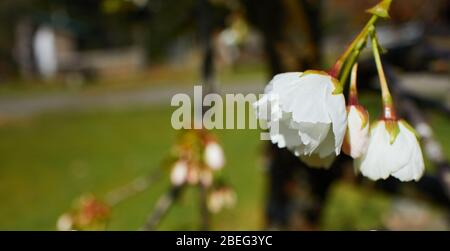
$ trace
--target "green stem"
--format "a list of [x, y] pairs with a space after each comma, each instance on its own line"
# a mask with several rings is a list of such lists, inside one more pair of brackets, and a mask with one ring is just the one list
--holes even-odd
[[359, 57], [361, 50], [357, 49], [359, 50], [354, 50], [353, 52], [347, 60], [342, 71], [342, 73], [339, 80], [342, 90], [344, 87], [345, 83], [346, 83], [349, 76], [352, 68], [353, 66], [356, 62]]
[[380, 55], [379, 48], [379, 44], [374, 29], [371, 33], [371, 37], [372, 47], [374, 58], [376, 65], [381, 87], [383, 101], [383, 105], [386, 106], [392, 106], [392, 99], [388, 86], [383, 68]]
[[[364, 48], [366, 44], [367, 39], [369, 35], [369, 28], [373, 26], [376, 22], [379, 16], [373, 15], [364, 27], [363, 29], [352, 42], [345, 52], [341, 56], [338, 60], [335, 66], [338, 76], [340, 76], [339, 80], [339, 85], [336, 89], [335, 93], [342, 93], [343, 90], [349, 76], [352, 68], [355, 63], [358, 59], [361, 52]], [[344, 66], [344, 68], [341, 67]]]
[[353, 105], [355, 106], [359, 104], [358, 100], [357, 89], [357, 71], [358, 65], [359, 64], [355, 63], [352, 68], [351, 73], [351, 77], [349, 90], [348, 101], [348, 105]]
[[353, 66], [359, 58], [360, 53], [365, 46], [371, 31], [371, 28], [375, 25], [379, 18], [389, 18], [389, 14], [388, 14], [392, 0], [381, 0], [378, 4], [371, 8], [366, 11], [372, 14], [372, 16], [361, 31], [351, 43], [345, 51], [339, 58], [333, 67], [329, 72], [333, 77], [339, 77], [339, 83], [336, 87], [334, 93], [337, 94], [341, 94], [347, 81], [348, 77]]
[[339, 58], [336, 63], [340, 66], [342, 66], [345, 62], [348, 57], [352, 52], [357, 44], [362, 40], [366, 40], [369, 31], [369, 27], [374, 26], [378, 19], [378, 15], [373, 15], [372, 16], [357, 36], [351, 43], [346, 50]]
[[352, 68], [351, 73], [350, 81], [349, 96], [353, 96], [357, 97], [357, 73], [358, 65], [359, 64], [355, 63]]
[[[382, 93], [383, 113], [383, 119], [386, 121], [397, 121], [396, 109], [393, 103], [392, 97], [387, 83], [381, 60], [379, 49], [379, 44], [376, 35], [374, 26], [371, 30], [371, 39], [373, 52], [378, 74]], [[394, 123], [391, 128], [387, 128], [391, 135], [391, 144], [395, 139], [398, 132], [398, 128], [396, 123]]]

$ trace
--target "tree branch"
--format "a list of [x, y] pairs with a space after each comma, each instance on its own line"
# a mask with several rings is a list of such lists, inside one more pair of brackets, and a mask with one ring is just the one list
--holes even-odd
[[179, 196], [183, 186], [172, 186], [168, 191], [160, 197], [157, 203], [153, 212], [148, 219], [144, 226], [142, 230], [148, 231], [155, 230], [157, 226], [170, 209], [174, 202]]

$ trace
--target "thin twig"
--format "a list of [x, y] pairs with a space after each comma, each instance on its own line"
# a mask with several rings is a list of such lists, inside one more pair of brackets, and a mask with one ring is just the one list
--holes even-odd
[[177, 198], [178, 198], [183, 186], [172, 186], [167, 192], [160, 197], [152, 213], [149, 217], [142, 230], [150, 231], [151, 230], [155, 230], [157, 226], [165, 215], [166, 215], [169, 210]]
[[132, 196], [136, 195], [136, 194], [145, 190], [153, 183], [160, 178], [161, 174], [161, 169], [159, 168], [147, 176], [142, 176], [135, 179], [129, 183], [110, 192], [106, 194], [105, 198], [105, 202], [111, 206], [113, 206]]
[[209, 212], [207, 206], [207, 187], [204, 185], [200, 184], [199, 186], [200, 194], [199, 199], [200, 207], [201, 225], [200, 227], [202, 231], [208, 230], [210, 225], [209, 222]]

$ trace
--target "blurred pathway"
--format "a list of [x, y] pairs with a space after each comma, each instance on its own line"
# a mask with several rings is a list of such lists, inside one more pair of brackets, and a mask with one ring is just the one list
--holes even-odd
[[[171, 99], [176, 93], [184, 93], [193, 96], [193, 86], [160, 86], [158, 87], [142, 87], [138, 89], [129, 90], [113, 91], [108, 90], [94, 94], [90, 93], [67, 93], [63, 92], [59, 93], [45, 94], [36, 96], [10, 97], [0, 97], [0, 119], [22, 118], [37, 115], [46, 112], [59, 112], [79, 110], [85, 110], [101, 108], [124, 109], [139, 106], [166, 105], [170, 105]], [[405, 85], [405, 89], [443, 102], [448, 106], [450, 105], [450, 81], [448, 77], [443, 75], [419, 74], [401, 74], [400, 79], [401, 83]], [[227, 83], [221, 87], [222, 93], [240, 93], [245, 94], [252, 93], [261, 94], [265, 84], [258, 81], [254, 81], [249, 83]]]
[[[184, 86], [182, 87], [147, 87], [138, 89], [122, 91], [105, 91], [101, 93], [90, 94], [84, 93], [75, 94], [60, 92], [62, 93], [45, 94], [36, 96], [14, 97], [0, 97], [0, 118], [6, 119], [11, 118], [22, 118], [40, 114], [46, 112], [57, 112], [84, 110], [103, 108], [123, 109], [135, 106], [169, 105], [173, 96], [178, 93], [184, 93], [193, 96], [193, 86]], [[244, 84], [227, 84], [222, 87], [222, 93], [261, 93], [263, 89], [263, 83], [246, 83]]]

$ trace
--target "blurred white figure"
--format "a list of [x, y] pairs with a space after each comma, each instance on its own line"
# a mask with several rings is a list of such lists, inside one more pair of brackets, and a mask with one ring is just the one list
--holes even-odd
[[56, 43], [55, 34], [52, 28], [45, 26], [40, 26], [36, 32], [33, 43], [34, 54], [36, 59], [37, 67], [40, 74], [46, 78], [49, 78], [55, 75], [57, 71], [57, 58]]
[[216, 43], [216, 48], [219, 56], [223, 61], [226, 65], [234, 65], [240, 57], [241, 51], [241, 46], [246, 43], [249, 35], [249, 26], [245, 19], [240, 11], [236, 11], [231, 14], [228, 18], [228, 26], [223, 30], [217, 34]]

